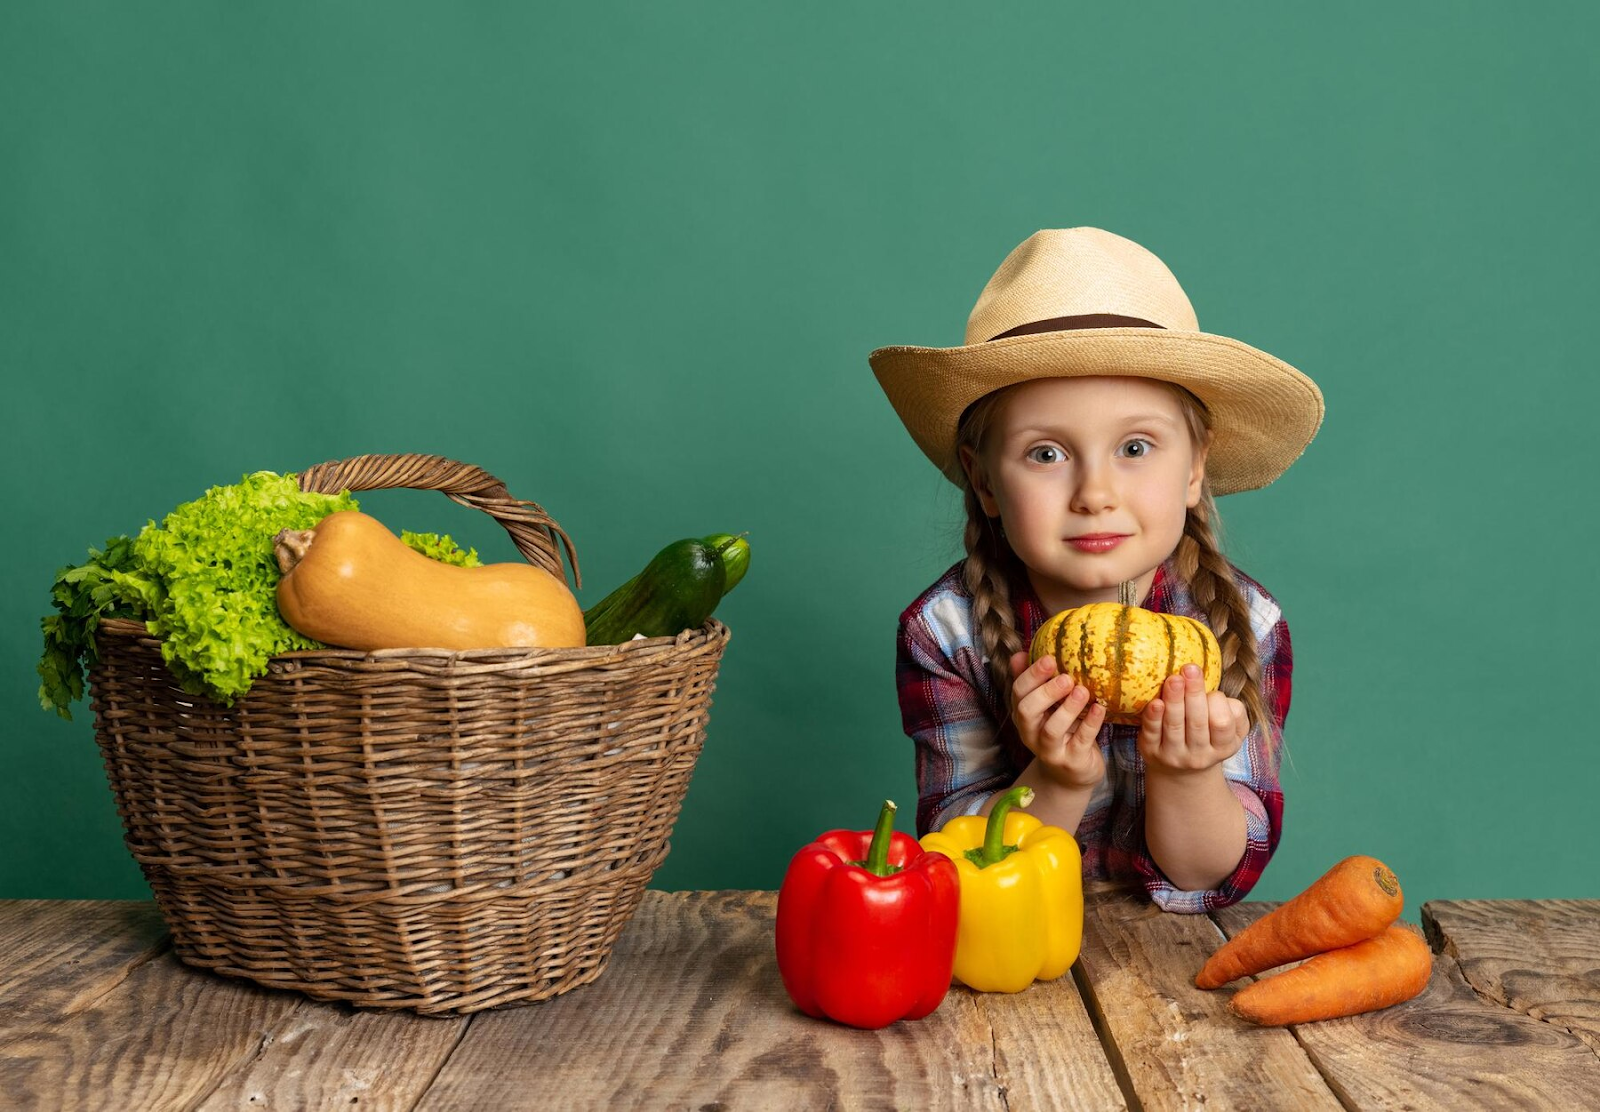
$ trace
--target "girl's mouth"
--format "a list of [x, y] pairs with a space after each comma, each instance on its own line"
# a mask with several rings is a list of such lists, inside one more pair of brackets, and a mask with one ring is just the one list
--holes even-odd
[[1094, 553], [1106, 552], [1113, 549], [1125, 539], [1127, 535], [1106, 534], [1090, 534], [1077, 537], [1068, 538], [1069, 543], [1079, 551]]

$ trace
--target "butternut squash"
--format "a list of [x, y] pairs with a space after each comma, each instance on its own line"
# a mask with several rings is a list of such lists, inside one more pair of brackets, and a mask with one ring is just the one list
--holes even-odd
[[575, 597], [560, 578], [526, 563], [502, 563], [467, 569], [444, 564], [411, 549], [377, 520], [359, 511], [338, 511], [322, 519], [312, 530], [281, 531], [275, 539], [275, 552], [283, 577], [276, 588], [277, 606], [285, 621], [298, 632], [329, 645], [366, 651], [396, 648], [440, 648], [454, 650], [511, 647], [576, 647], [585, 645], [584, 618]]

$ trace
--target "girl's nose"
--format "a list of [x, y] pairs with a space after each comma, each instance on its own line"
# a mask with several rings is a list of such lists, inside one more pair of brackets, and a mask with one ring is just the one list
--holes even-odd
[[1116, 495], [1109, 468], [1101, 465], [1088, 465], [1081, 468], [1071, 494], [1071, 507], [1076, 512], [1091, 515], [1116, 507]]

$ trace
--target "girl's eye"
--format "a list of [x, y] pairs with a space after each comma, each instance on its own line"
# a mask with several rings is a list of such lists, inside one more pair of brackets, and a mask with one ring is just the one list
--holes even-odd
[[1134, 438], [1128, 442], [1125, 446], [1132, 457], [1138, 458], [1148, 454], [1149, 449], [1153, 446], [1149, 441], [1143, 438]]
[[1037, 445], [1026, 452], [1025, 457], [1028, 461], [1039, 464], [1050, 465], [1061, 462], [1065, 454], [1058, 448], [1052, 445]]

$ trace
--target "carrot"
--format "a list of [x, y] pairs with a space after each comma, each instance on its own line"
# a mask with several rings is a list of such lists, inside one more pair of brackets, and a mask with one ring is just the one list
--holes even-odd
[[1240, 1017], [1260, 1025], [1294, 1024], [1378, 1010], [1410, 999], [1424, 990], [1431, 976], [1432, 952], [1426, 941], [1412, 929], [1397, 922], [1374, 937], [1344, 948], [1317, 954], [1291, 970], [1251, 983], [1235, 993], [1228, 1006]]
[[1298, 895], [1251, 924], [1212, 953], [1194, 980], [1197, 987], [1210, 990], [1241, 977], [1322, 952], [1349, 946], [1377, 935], [1398, 918], [1403, 908], [1403, 895], [1395, 875], [1381, 862], [1369, 856], [1359, 855], [1345, 858]]

